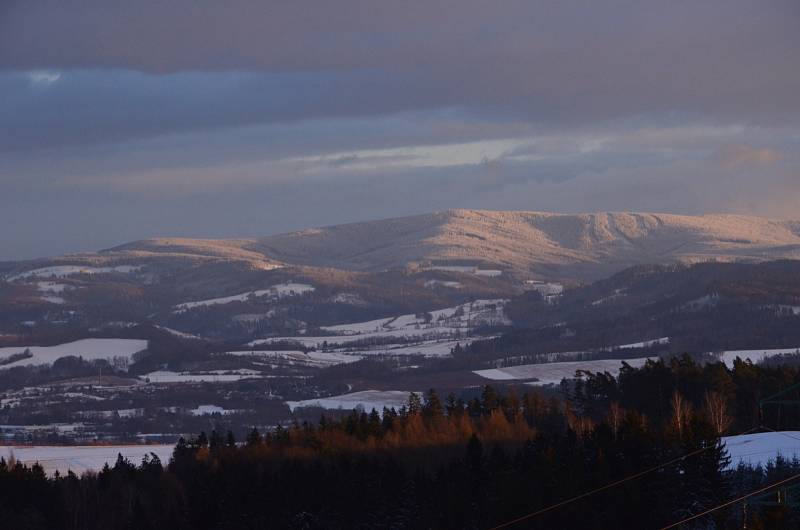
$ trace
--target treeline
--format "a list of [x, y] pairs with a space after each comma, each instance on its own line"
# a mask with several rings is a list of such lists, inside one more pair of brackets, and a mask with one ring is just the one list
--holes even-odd
[[[40, 467], [29, 468], [13, 462], [0, 464], [0, 519], [6, 528], [124, 529], [175, 528], [490, 528], [652, 468], [648, 473], [522, 521], [518, 528], [660, 528], [800, 470], [800, 463], [783, 461], [769, 468], [728, 471], [729, 461], [718, 435], [759, 427], [759, 419], [748, 416], [749, 402], [779, 388], [800, 381], [798, 370], [788, 367], [772, 368], [739, 363], [730, 371], [722, 365], [698, 365], [687, 357], [667, 363], [653, 362], [640, 369], [624, 368], [618, 380], [602, 374], [585, 374], [577, 384], [564, 385], [565, 400], [533, 391], [518, 394], [513, 387], [502, 393], [487, 385], [476, 398], [465, 401], [453, 395], [441, 398], [432, 390], [423, 397], [413, 394], [401, 410], [355, 411], [339, 419], [322, 418], [317, 424], [295, 422], [263, 433], [254, 429], [239, 443], [232, 433], [210, 432], [179, 442], [168, 465], [153, 457], [136, 466], [122, 459], [94, 475], [46, 477]], [[784, 506], [751, 506], [747, 511], [747, 528], [797, 528], [797, 514]], [[744, 522], [740, 505], [701, 519], [701, 528], [741, 528]], [[782, 428], [797, 427], [800, 418], [784, 410], [781, 415]]]

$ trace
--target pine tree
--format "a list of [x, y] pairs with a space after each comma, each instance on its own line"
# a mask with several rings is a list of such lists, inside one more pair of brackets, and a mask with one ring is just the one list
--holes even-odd
[[422, 402], [420, 396], [414, 392], [410, 392], [408, 400], [408, 414], [416, 414], [422, 411]]
[[435, 390], [431, 388], [428, 393], [425, 400], [425, 405], [423, 411], [424, 416], [428, 418], [440, 418], [444, 416], [444, 408]]
[[260, 433], [255, 425], [249, 433], [247, 437], [246, 443], [248, 447], [254, 447], [260, 445], [262, 442], [262, 438]]

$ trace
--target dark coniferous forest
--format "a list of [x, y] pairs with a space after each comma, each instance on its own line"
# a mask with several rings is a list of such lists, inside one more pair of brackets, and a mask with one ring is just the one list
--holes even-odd
[[[402, 410], [356, 411], [336, 419], [322, 417], [317, 424], [297, 423], [262, 433], [254, 429], [242, 441], [231, 433], [205, 432], [177, 444], [170, 463], [154, 457], [133, 463], [121, 459], [96, 474], [46, 477], [41, 467], [3, 461], [0, 465], [0, 520], [5, 528], [33, 529], [436, 528], [493, 528], [522, 518], [508, 528], [660, 528], [800, 472], [800, 462], [780, 460], [766, 468], [732, 467], [719, 435], [774, 429], [793, 429], [800, 425], [800, 407], [758, 408], [758, 400], [800, 381], [797, 368], [758, 366], [738, 361], [731, 370], [720, 364], [699, 364], [687, 357], [649, 363], [641, 369], [625, 368], [617, 379], [604, 374], [586, 374], [576, 383], [562, 386], [561, 395], [547, 397], [535, 390], [483, 388], [480, 397], [467, 401], [429, 391], [425, 396], [412, 395]], [[722, 509], [693, 522], [695, 528], [742, 528], [746, 516], [747, 528], [798, 528], [797, 515], [783, 504], [753, 503]], [[618, 481], [622, 482], [560, 506], [546, 508]]]

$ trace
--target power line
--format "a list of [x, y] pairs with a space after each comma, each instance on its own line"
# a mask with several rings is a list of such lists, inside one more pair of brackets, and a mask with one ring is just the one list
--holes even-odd
[[669, 525], [661, 528], [660, 530], [668, 530], [672, 528], [675, 528], [683, 524], [704, 516], [718, 510], [737, 503], [748, 498], [768, 490], [796, 479], [800, 478], [800, 472], [790, 477], [786, 478], [764, 487], [758, 489], [749, 493], [727, 502]]
[[[679, 462], [685, 459], [708, 450], [714, 446], [709, 446], [691, 452], [669, 461], [615, 481], [568, 499], [561, 501], [557, 503], [493, 527], [489, 530], [496, 530], [509, 527], [526, 520], [543, 514], [594, 494], [612, 488], [628, 481], [636, 479], [665, 467]], [[759, 426], [739, 434], [743, 435], [749, 434], [759, 429]]]

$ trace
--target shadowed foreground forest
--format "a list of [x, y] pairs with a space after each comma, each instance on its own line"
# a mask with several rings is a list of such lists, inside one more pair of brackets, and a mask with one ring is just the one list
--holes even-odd
[[[160, 462], [156, 456], [134, 464], [121, 459], [97, 473], [47, 477], [40, 466], [27, 467], [13, 461], [0, 463], [0, 522], [7, 529], [211, 529], [268, 528], [492, 528], [646, 470], [650, 472], [521, 521], [508, 527], [552, 529], [660, 528], [800, 472], [800, 462], [780, 460], [766, 468], [740, 467], [732, 470], [720, 436], [767, 429], [791, 429], [800, 426], [800, 407], [785, 404], [759, 410], [758, 401], [800, 381], [800, 372], [792, 366], [758, 366], [738, 361], [731, 370], [719, 363], [699, 364], [686, 357], [649, 363], [639, 370], [625, 366], [617, 379], [606, 374], [583, 374], [577, 382], [562, 384], [560, 397], [531, 390], [483, 388], [481, 396], [466, 402], [451, 396], [441, 398], [433, 389], [424, 396], [412, 395], [402, 410], [356, 411], [338, 419], [322, 418], [316, 425], [295, 423], [263, 434], [254, 429], [245, 440], [236, 441], [231, 433], [203, 433], [178, 443], [170, 462]], [[784, 504], [750, 503], [745, 511], [740, 503], [693, 521], [683, 528], [739, 528], [764, 529], [798, 528], [798, 513]]]

